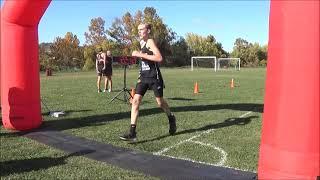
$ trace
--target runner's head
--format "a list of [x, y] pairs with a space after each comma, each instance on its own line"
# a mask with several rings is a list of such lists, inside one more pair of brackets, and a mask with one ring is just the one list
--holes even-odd
[[138, 27], [138, 32], [140, 39], [146, 39], [144, 40], [148, 39], [148, 37], [151, 32], [151, 25], [146, 23], [141, 23]]

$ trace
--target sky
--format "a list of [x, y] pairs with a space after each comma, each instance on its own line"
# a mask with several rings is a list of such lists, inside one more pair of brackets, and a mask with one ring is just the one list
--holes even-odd
[[185, 37], [186, 34], [191, 32], [199, 35], [206, 36], [210, 34], [214, 36], [218, 42], [222, 43], [223, 48], [227, 51], [231, 52], [236, 38], [242, 38], [252, 43], [256, 42], [262, 45], [267, 44], [268, 40], [269, 12], [269, 6], [270, 2], [266, 0], [262, 1], [239, 1], [241, 0], [225, 1], [222, 0], [218, 1], [194, 1], [190, 0], [186, 1], [176, 0], [171, 1], [165, 0], [142, 0], [138, 1], [136, 0], [126, 1], [120, 0], [116, 1], [108, 0], [93, 1], [79, 0], [53, 0], [43, 16], [39, 24], [39, 42], [53, 42], [54, 38], [59, 36], [63, 38], [66, 32], [71, 32], [79, 38], [81, 44], [85, 43], [84, 33], [88, 31], [88, 27], [92, 18], [102, 17], [105, 21], [105, 28], [108, 29], [116, 17], [121, 17], [127, 12], [134, 14], [139, 10], [143, 11], [145, 7], [154, 7], [165, 24], [180, 36]]

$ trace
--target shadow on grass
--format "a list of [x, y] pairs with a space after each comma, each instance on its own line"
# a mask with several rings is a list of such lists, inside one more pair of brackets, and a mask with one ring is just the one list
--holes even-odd
[[[214, 124], [207, 125], [199, 128], [188, 129], [176, 132], [173, 136], [178, 135], [184, 134], [197, 132], [204, 131], [212, 129], [217, 129], [231, 126], [238, 125], [245, 125], [251, 122], [251, 119], [257, 118], [259, 116], [248, 116], [250, 117], [238, 118], [231, 118], [227, 119], [223, 122]], [[161, 136], [151, 139], [140, 141], [134, 142], [134, 144], [137, 144], [149, 142], [160, 140], [167, 137], [172, 136], [168, 134], [168, 135]]]
[[0, 137], [2, 138], [3, 137], [8, 138], [13, 137], [24, 136], [22, 135], [26, 134], [26, 132], [22, 132], [16, 131], [18, 132], [0, 132]]
[[19, 173], [34, 171], [45, 169], [47, 169], [51, 167], [66, 164], [66, 159], [70, 157], [79, 156], [81, 156], [94, 152], [94, 150], [91, 150], [87, 149], [89, 150], [84, 150], [72, 153], [71, 154], [56, 158], [49, 157], [45, 157], [29, 159], [19, 160], [15, 160], [0, 162], [0, 175], [1, 177]]
[[[70, 110], [64, 111], [66, 115], [71, 113], [78, 112], [88, 112], [93, 110], [88, 109], [84, 109], [86, 110]], [[48, 110], [47, 112], [43, 112], [42, 115], [47, 115], [47, 117], [50, 113]], [[61, 111], [59, 110], [54, 110], [57, 111]], [[51, 111], [53, 111], [52, 109]]]
[[183, 101], [193, 101], [196, 99], [186, 98], [182, 98], [177, 97], [173, 98], [167, 98], [170, 100]]
[[[107, 122], [119, 120], [131, 117], [130, 116], [130, 111], [126, 112], [122, 112], [109, 114], [89, 116], [85, 117], [77, 118], [64, 119], [60, 119], [48, 121], [44, 121], [40, 129], [55, 130], [61, 131], [69, 129], [85, 127], [90, 126], [96, 126]], [[262, 112], [263, 108], [263, 104], [245, 103], [241, 103], [237, 104], [227, 104], [205, 105], [185, 106], [175, 107], [171, 107], [171, 111], [175, 112], [202, 111], [218, 110], [225, 109], [244, 111]], [[160, 108], [152, 108], [150, 109], [144, 109], [140, 110], [139, 115], [141, 117], [155, 114], [164, 113]], [[1, 134], [2, 137], [7, 135]], [[180, 116], [177, 116], [178, 121]]]
[[[89, 126], [95, 126], [98, 124], [113, 121], [124, 119], [130, 117], [130, 111], [126, 112], [122, 112], [109, 114], [100, 115], [69, 119], [46, 121], [43, 123], [42, 128], [47, 128], [57, 130], [64, 130], [68, 129], [84, 127]], [[227, 104], [207, 105], [185, 106], [175, 107], [171, 107], [171, 110], [174, 112], [201, 111], [217, 110], [226, 109], [242, 111], [248, 111], [259, 112], [261, 113], [263, 109], [263, 105], [261, 104], [239, 103], [241, 104]], [[145, 116], [162, 113], [164, 112], [159, 108], [152, 108], [150, 109], [144, 109], [140, 110], [139, 115], [140, 117]], [[179, 117], [176, 118], [179, 119]]]

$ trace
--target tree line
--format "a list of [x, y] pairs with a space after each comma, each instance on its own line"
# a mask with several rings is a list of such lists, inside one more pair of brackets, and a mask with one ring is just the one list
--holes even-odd
[[64, 37], [56, 37], [52, 43], [41, 43], [39, 46], [39, 51], [40, 71], [49, 68], [56, 70], [80, 69], [87, 70], [94, 69], [95, 65], [95, 61], [96, 49], [101, 48], [105, 51], [111, 49], [113, 56], [119, 56], [130, 55], [133, 50], [139, 49], [139, 45], [138, 32], [137, 28], [140, 23], [148, 23], [152, 25], [152, 32], [151, 36], [155, 41], [164, 59], [162, 66], [169, 66], [174, 67], [190, 65], [191, 56], [204, 56], [229, 57], [237, 57], [241, 58], [241, 66], [248, 67], [266, 66], [267, 58], [267, 46], [261, 46], [257, 43], [251, 43], [241, 38], [236, 39], [234, 44], [233, 51], [230, 53], [224, 50], [222, 44], [216, 40], [213, 35], [203, 36], [193, 33], [187, 33], [186, 37], [178, 36], [171, 28], [166, 25], [153, 7], [147, 7], [142, 11], [138, 10], [135, 14], [126, 13], [120, 18], [115, 18], [109, 28], [105, 28], [105, 20], [100, 17], [91, 19], [87, 32], [85, 32], [85, 43], [81, 46], [78, 37], [71, 32], [67, 32]]

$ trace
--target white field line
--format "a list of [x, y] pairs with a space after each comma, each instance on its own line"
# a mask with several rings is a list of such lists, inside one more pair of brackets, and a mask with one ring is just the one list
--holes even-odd
[[[189, 161], [194, 163], [205, 164], [203, 165], [217, 166], [216, 164], [205, 162], [200, 161], [196, 161], [192, 159], [181, 157], [177, 157], [163, 154], [160, 156], [168, 157], [174, 159], [184, 160]], [[224, 165], [220, 165], [219, 167], [222, 167], [236, 170], [250, 172], [256, 173], [256, 171], [252, 171], [247, 169], [241, 169], [237, 168]]]
[[238, 117], [241, 118], [242, 118], [252, 113], [252, 111], [250, 111], [246, 113], [241, 115], [241, 116]]
[[170, 157], [170, 158], [183, 160], [190, 161], [194, 163], [198, 163], [212, 166], [216, 166], [216, 164], [208, 163], [209, 162], [196, 161], [192, 159], [180, 157], [176, 157], [168, 155], [162, 155], [160, 156]]
[[[191, 162], [203, 164], [215, 166], [225, 167], [237, 170], [245, 171], [250, 172], [247, 170], [239, 169], [227, 166], [224, 166], [225, 161], [226, 163], [227, 157], [227, 153], [221, 148], [214, 145], [205, 143], [198, 141], [193, 141], [193, 139], [197, 138], [205, 134], [211, 133], [215, 129], [210, 129], [208, 130], [203, 132], [191, 137], [191, 138], [184, 140], [181, 141], [169, 147], [163, 149], [157, 152], [152, 153], [155, 155], [159, 155], [169, 157], [171, 158], [184, 160], [191, 161]], [[176, 157], [163, 154], [176, 147], [177, 147], [186, 142], [189, 142], [199, 144], [205, 146], [211, 147], [216, 150], [219, 151], [222, 156], [220, 161], [219, 162], [214, 164], [200, 161], [198, 161], [187, 158]], [[252, 111], [250, 111], [246, 113], [239, 116], [239, 118], [242, 118], [252, 113]]]
[[225, 161], [226, 163], [227, 157], [227, 153], [221, 148], [214, 145], [208, 143], [204, 143], [200, 141], [189, 141], [191, 142], [202, 145], [203, 146], [211, 147], [216, 150], [219, 151], [222, 156], [220, 161], [214, 164], [217, 166], [221, 166], [224, 165]]
[[191, 138], [184, 140], [181, 141], [176, 144], [173, 145], [169, 147], [163, 149], [157, 152], [153, 153], [155, 155], [161, 155], [166, 152], [175, 147], [179, 146], [184, 143], [192, 140], [193, 139], [200, 137], [202, 134], [206, 134], [209, 133], [215, 129], [211, 129], [209, 130], [208, 130], [198, 134], [199, 135], [192, 136]]

